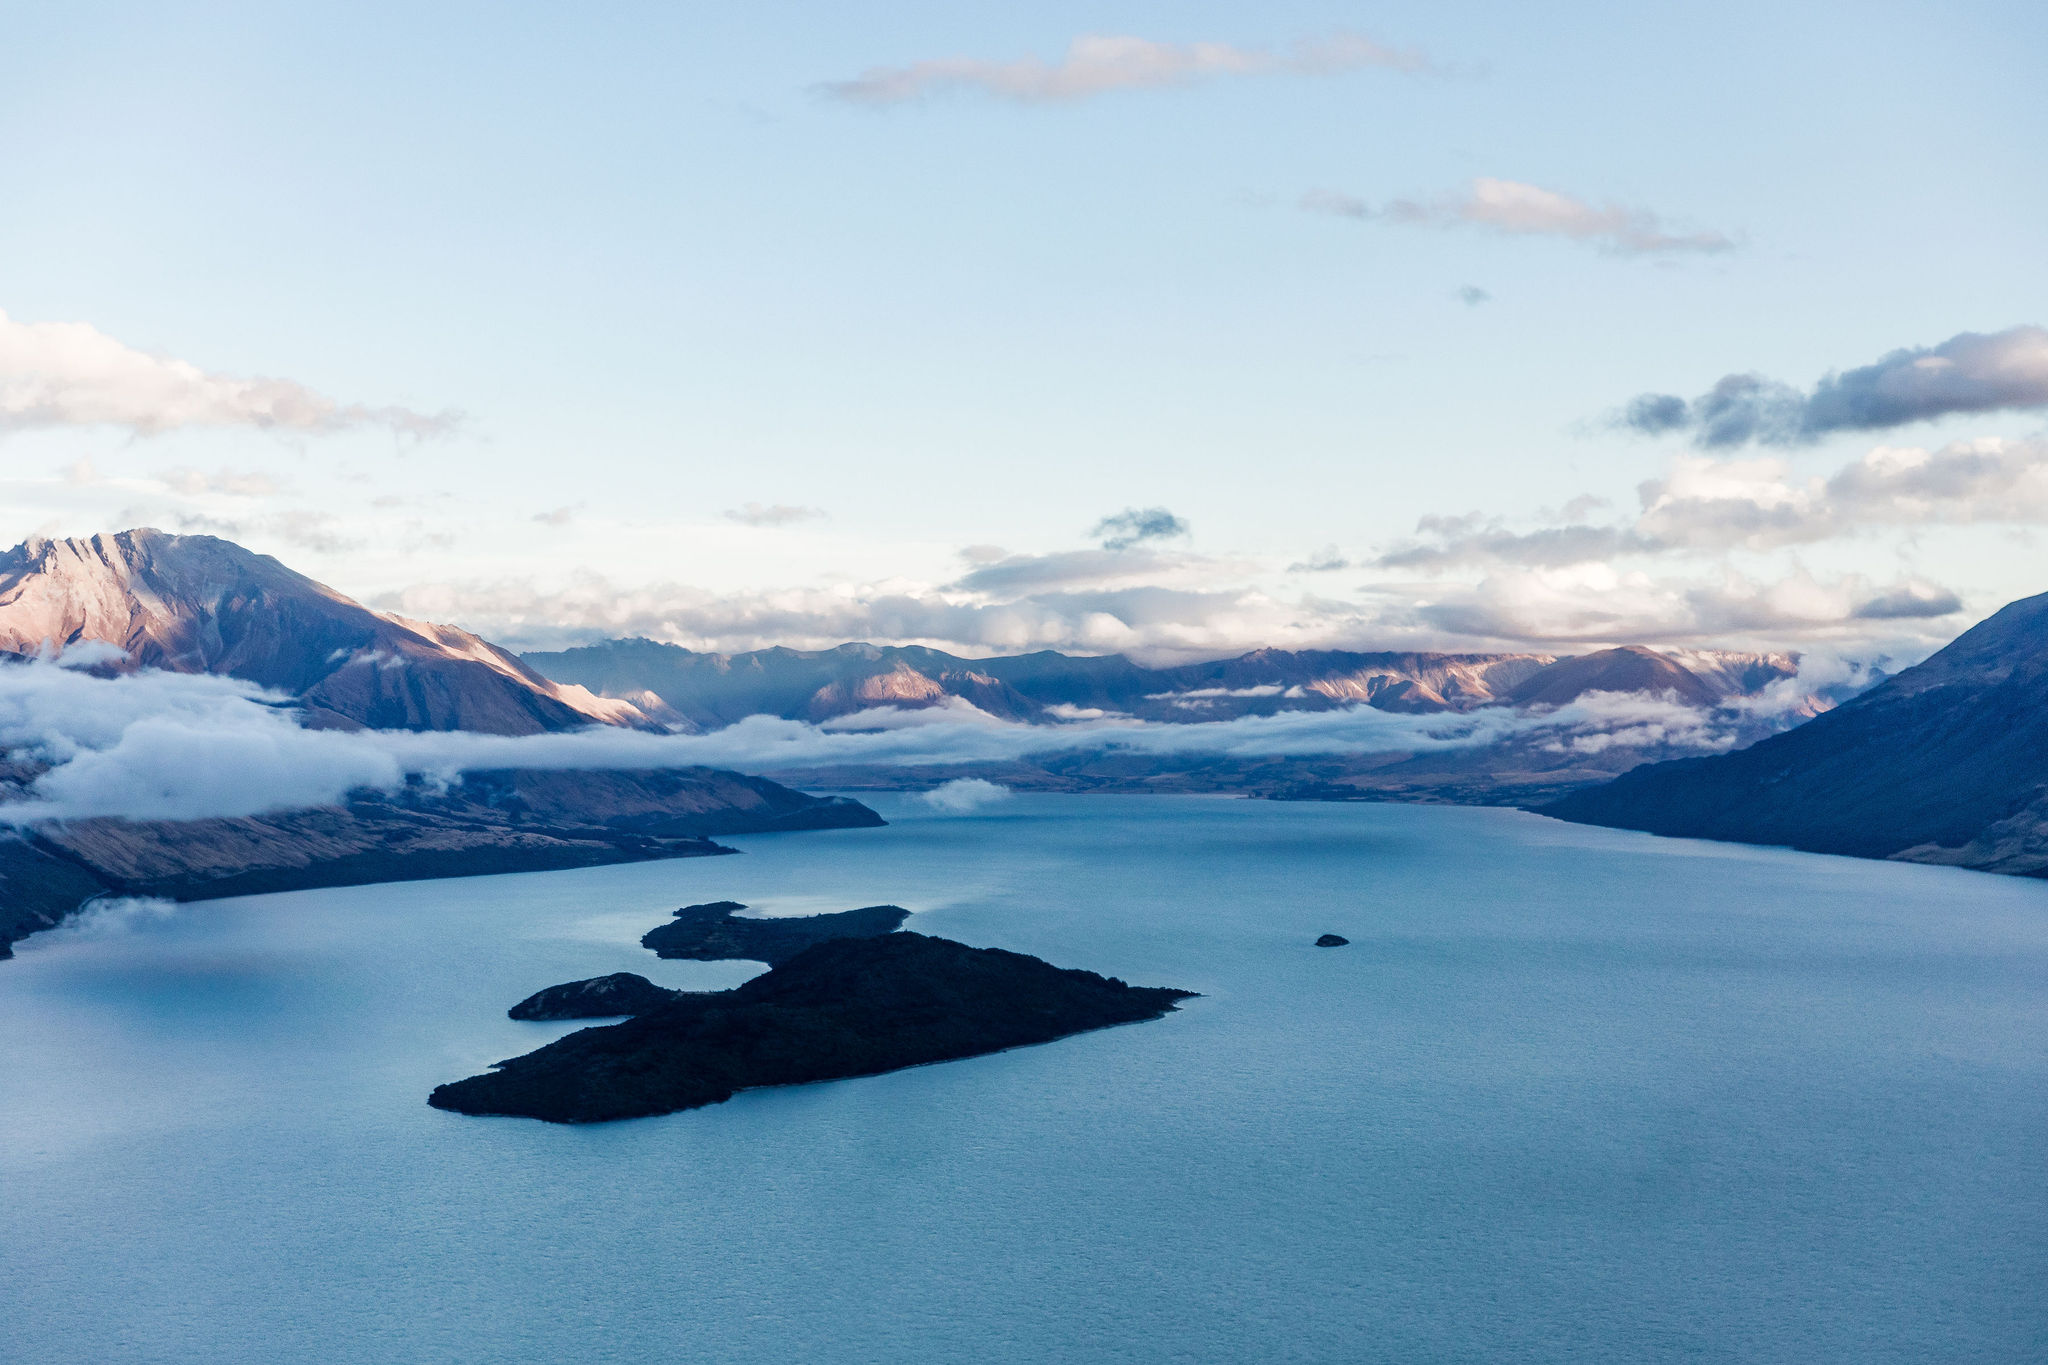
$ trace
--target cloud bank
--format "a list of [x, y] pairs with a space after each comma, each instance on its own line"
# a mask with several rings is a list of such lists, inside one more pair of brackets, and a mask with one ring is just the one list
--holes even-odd
[[73, 426], [114, 426], [145, 436], [188, 427], [240, 427], [306, 433], [326, 433], [358, 428], [383, 428], [408, 437], [445, 435], [460, 420], [451, 414], [429, 415], [394, 406], [376, 407], [340, 403], [286, 379], [236, 377], [207, 372], [189, 362], [136, 350], [84, 323], [22, 323], [0, 314], [0, 431]]
[[1962, 332], [1932, 347], [1898, 349], [1867, 365], [1824, 377], [1809, 393], [1754, 373], [1724, 375], [1708, 392], [1689, 402], [1676, 395], [1645, 393], [1630, 401], [1619, 416], [1618, 424], [1649, 436], [1683, 432], [1704, 448], [1729, 448], [1751, 443], [1786, 446], [1812, 443], [1837, 432], [1881, 430], [1950, 416], [2048, 407], [2048, 328], [2022, 324], [1993, 334]]
[[1051, 63], [1035, 57], [999, 61], [965, 57], [931, 59], [900, 66], [871, 68], [852, 79], [824, 84], [821, 89], [833, 98], [869, 107], [887, 107], [943, 93], [971, 92], [1025, 104], [1068, 103], [1118, 91], [1170, 88], [1223, 77], [1279, 74], [1324, 75], [1374, 67], [1412, 73], [1429, 70], [1429, 61], [1418, 52], [1387, 47], [1357, 34], [1341, 32], [1327, 37], [1300, 41], [1284, 51], [1214, 42], [1174, 43], [1129, 36], [1085, 35], [1073, 40], [1062, 58]]
[[[1737, 242], [1723, 233], [1710, 231], [1684, 232], [1668, 228], [1661, 216], [1646, 209], [1612, 204], [1596, 205], [1544, 187], [1505, 179], [1478, 177], [1464, 189], [1423, 200], [1395, 199], [1376, 206], [1358, 198], [1327, 190], [1310, 191], [1299, 202], [1304, 211], [1360, 220], [1430, 228], [1475, 228], [1506, 235], [1550, 236], [1586, 244], [1613, 255], [1714, 254], [1732, 251]], [[1478, 299], [1464, 294], [1467, 303], [1485, 302], [1483, 290]]]
[[[353, 791], [396, 791], [414, 777], [449, 782], [468, 772], [511, 768], [640, 770], [706, 765], [757, 772], [845, 765], [921, 766], [1010, 761], [1048, 753], [1094, 750], [1153, 755], [1195, 753], [1238, 757], [1425, 752], [1469, 748], [1515, 739], [1547, 743], [1681, 743], [1705, 749], [1733, 744], [1740, 715], [1698, 712], [1658, 698], [1594, 695], [1542, 714], [1490, 708], [1460, 715], [1398, 715], [1365, 707], [1248, 717], [1206, 724], [1168, 724], [1107, 719], [1044, 727], [1003, 722], [962, 702], [915, 712], [884, 708], [816, 725], [759, 715], [705, 735], [662, 735], [606, 728], [519, 737], [453, 732], [312, 731], [299, 726], [295, 712], [248, 685], [215, 676], [143, 672], [111, 678], [41, 661], [0, 666], [0, 751], [47, 767], [0, 807], [0, 822], [11, 824], [103, 817], [145, 820], [238, 817], [337, 804]], [[992, 784], [954, 785], [950, 808], [970, 808], [993, 798]]]
[[1780, 459], [1721, 460], [1693, 457], [1676, 459], [1667, 476], [1639, 484], [1640, 512], [1631, 523], [1575, 523], [1520, 532], [1477, 518], [1425, 517], [1418, 525], [1418, 538], [1386, 550], [1375, 562], [1378, 567], [1438, 573], [1476, 565], [1559, 567], [1636, 555], [1770, 549], [1821, 542], [1875, 529], [1990, 523], [2024, 524], [2048, 521], [2048, 439], [1981, 438], [1938, 448], [1879, 446], [1827, 476], [1799, 476]]

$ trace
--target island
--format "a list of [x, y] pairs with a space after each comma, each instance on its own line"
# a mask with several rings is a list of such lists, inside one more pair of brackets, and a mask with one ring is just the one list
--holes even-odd
[[1316, 947], [1330, 947], [1347, 946], [1351, 940], [1342, 936], [1332, 933], [1324, 933], [1315, 942]]
[[878, 905], [842, 912], [796, 917], [772, 918], [739, 917], [746, 905], [732, 901], [719, 901], [676, 909], [670, 922], [645, 933], [640, 943], [661, 958], [711, 961], [743, 958], [778, 965], [815, 944], [829, 940], [884, 935], [897, 931], [910, 912], [894, 905]]
[[907, 932], [815, 942], [737, 989], [685, 994], [618, 1024], [587, 1028], [472, 1077], [437, 1087], [428, 1100], [433, 1107], [471, 1115], [523, 1116], [561, 1123], [587, 1123], [671, 1113], [725, 1101], [740, 1090], [868, 1075], [1043, 1043], [1085, 1031], [1160, 1018], [1196, 993], [1176, 989], [1139, 987], [1083, 970], [1059, 968], [1036, 957]]
[[661, 987], [636, 974], [623, 972], [544, 988], [519, 1003], [506, 1012], [511, 1019], [522, 1021], [554, 1021], [634, 1015], [650, 1011], [681, 996], [683, 992]]

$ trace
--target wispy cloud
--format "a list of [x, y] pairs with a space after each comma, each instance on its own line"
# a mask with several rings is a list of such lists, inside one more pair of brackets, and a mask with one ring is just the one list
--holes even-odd
[[[1598, 205], [1550, 189], [1510, 180], [1479, 176], [1464, 189], [1424, 200], [1392, 199], [1376, 205], [1357, 197], [1326, 190], [1309, 191], [1299, 202], [1304, 211], [1360, 220], [1429, 228], [1476, 228], [1508, 235], [1553, 236], [1585, 244], [1615, 255], [1717, 254], [1734, 250], [1736, 241], [1718, 231], [1684, 231], [1668, 227], [1660, 215], [1647, 209], [1610, 203]], [[1484, 302], [1484, 290], [1480, 299], [1466, 298], [1467, 303]]]
[[382, 428], [415, 438], [444, 435], [460, 422], [454, 414], [424, 414], [400, 407], [344, 404], [286, 379], [237, 377], [208, 372], [190, 362], [137, 350], [83, 323], [23, 323], [0, 314], [0, 431], [67, 426], [111, 426], [146, 435], [190, 427], [244, 427], [302, 433], [332, 432], [356, 428]]
[[1746, 444], [1791, 445], [1810, 443], [1835, 432], [1880, 430], [1948, 416], [2048, 407], [2048, 328], [2021, 324], [1993, 334], [1960, 333], [1932, 347], [1898, 349], [1873, 363], [1823, 378], [1809, 393], [1754, 373], [1725, 375], [1706, 393], [1689, 402], [1676, 395], [1645, 393], [1630, 401], [1616, 420], [1621, 425], [1652, 436], [1685, 431], [1702, 447], [1723, 448]]
[[738, 524], [759, 528], [781, 527], [806, 521], [824, 519], [827, 515], [822, 509], [810, 506], [783, 504], [766, 505], [756, 502], [748, 502], [737, 508], [729, 509], [722, 514], [724, 519]]
[[1215, 42], [1174, 43], [1129, 36], [1085, 35], [1072, 40], [1064, 56], [1054, 62], [1032, 57], [1004, 60], [949, 57], [869, 69], [853, 79], [824, 84], [822, 90], [834, 98], [861, 105], [890, 106], [948, 92], [973, 92], [1028, 104], [1071, 102], [1117, 91], [1174, 87], [1222, 77], [1277, 74], [1324, 75], [1369, 68], [1415, 73], [1430, 70], [1430, 63], [1420, 52], [1389, 47], [1357, 34], [1343, 33], [1300, 41], [1283, 50]]

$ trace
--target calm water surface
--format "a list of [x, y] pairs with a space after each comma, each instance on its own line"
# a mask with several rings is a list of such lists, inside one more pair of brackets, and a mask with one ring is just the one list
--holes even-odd
[[[744, 857], [244, 898], [38, 937], [0, 968], [0, 1357], [12, 1362], [1244, 1362], [2042, 1362], [2048, 1342], [2048, 883], [1589, 831], [1503, 811], [1047, 795], [960, 817], [882, 797], [891, 829], [735, 839]], [[635, 941], [677, 905], [726, 897], [789, 914], [892, 901], [919, 911], [909, 927], [1205, 995], [1166, 1020], [884, 1077], [763, 1092], [683, 1115], [578, 1129], [428, 1110], [427, 1091], [575, 1027], [513, 1024], [503, 1010], [539, 986], [621, 969], [700, 989], [737, 984], [752, 965], [659, 963]]]

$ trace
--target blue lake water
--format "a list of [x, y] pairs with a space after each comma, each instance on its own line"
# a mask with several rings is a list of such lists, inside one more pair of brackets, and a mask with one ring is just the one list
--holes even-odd
[[[734, 839], [744, 857], [256, 897], [117, 919], [28, 941], [0, 973], [0, 1357], [10, 1362], [1250, 1362], [2038, 1362], [2048, 1358], [2048, 883], [1591, 831], [1501, 810], [1034, 795], [962, 818], [884, 796], [890, 829]], [[681, 903], [725, 898], [788, 914], [894, 901], [918, 912], [908, 927], [1205, 995], [1164, 1020], [885, 1077], [760, 1092], [679, 1116], [581, 1128], [434, 1112], [427, 1091], [576, 1027], [511, 1023], [504, 1009], [540, 986], [621, 969], [699, 989], [737, 984], [751, 965], [660, 963], [636, 939]]]

